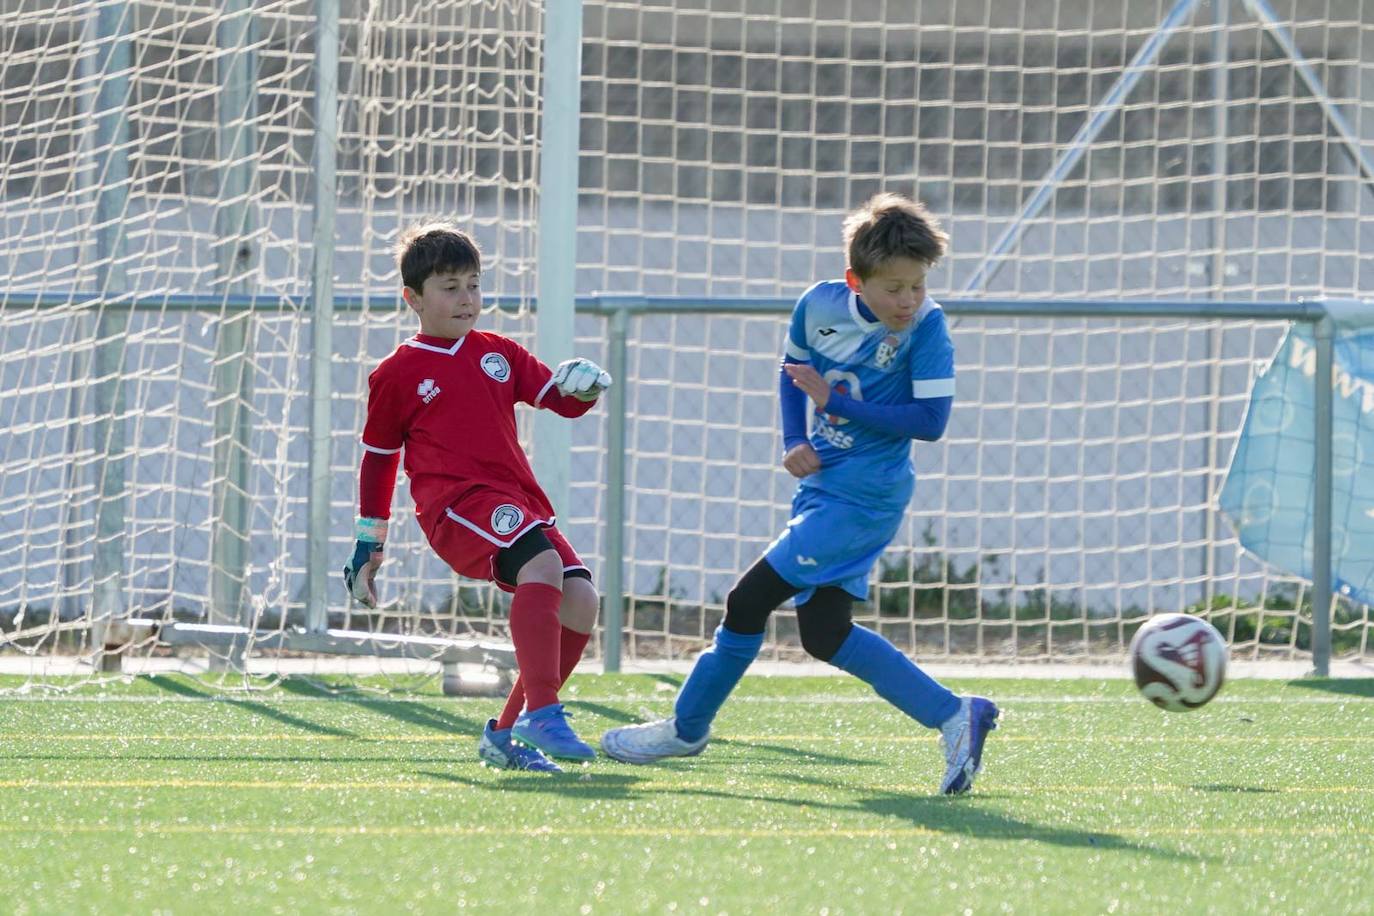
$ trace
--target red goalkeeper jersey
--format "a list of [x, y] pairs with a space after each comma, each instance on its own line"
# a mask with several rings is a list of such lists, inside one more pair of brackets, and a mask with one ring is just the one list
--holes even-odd
[[[516, 401], [552, 410], [567, 417], [584, 415], [594, 404], [560, 394], [552, 382], [552, 370], [513, 340], [502, 336], [473, 330], [457, 341], [420, 335], [404, 342], [371, 373], [362, 447], [380, 456], [401, 452], [420, 524], [428, 535], [445, 509], [476, 489], [488, 488], [528, 500], [527, 506], [552, 518], [554, 510], [536, 479], [518, 439], [514, 409]], [[375, 508], [384, 489], [387, 512], [371, 512], [384, 518], [389, 512], [391, 481], [369, 481], [365, 461], [359, 496], [366, 516], [370, 502]]]

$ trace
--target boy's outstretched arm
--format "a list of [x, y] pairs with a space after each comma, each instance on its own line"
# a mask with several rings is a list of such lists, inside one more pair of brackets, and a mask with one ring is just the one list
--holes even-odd
[[353, 556], [343, 570], [344, 580], [351, 596], [367, 607], [375, 608], [377, 603], [376, 576], [383, 561], [384, 547], [387, 538], [390, 509], [400, 457], [399, 450], [391, 451], [376, 450], [365, 446], [359, 477], [359, 515], [355, 523], [355, 548]]
[[918, 398], [905, 404], [878, 404], [857, 400], [834, 391], [811, 366], [803, 364], [788, 364], [783, 367], [795, 386], [808, 396], [825, 412], [891, 435], [934, 442], [943, 436], [950, 414], [953, 400], [952, 396]]
[[565, 360], [552, 370], [535, 356], [512, 341], [506, 354], [511, 360], [516, 389], [516, 400], [540, 409], [547, 409], [567, 418], [577, 418], [587, 413], [606, 389], [614, 383], [611, 376], [591, 360], [581, 357]]

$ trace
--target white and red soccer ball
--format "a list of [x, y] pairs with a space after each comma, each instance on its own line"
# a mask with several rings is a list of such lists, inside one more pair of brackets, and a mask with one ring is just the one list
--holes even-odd
[[1224, 683], [1227, 661], [1227, 647], [1220, 633], [1206, 620], [1186, 614], [1172, 613], [1152, 617], [1137, 631], [1131, 642], [1129, 651], [1135, 682], [1142, 695], [1161, 708], [1170, 711], [1188, 711], [1202, 706], [1212, 699]]

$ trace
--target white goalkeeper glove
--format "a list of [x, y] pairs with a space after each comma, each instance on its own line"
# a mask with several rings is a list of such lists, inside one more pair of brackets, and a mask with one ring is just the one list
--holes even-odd
[[592, 401], [613, 384], [611, 376], [592, 361], [579, 357], [561, 362], [555, 371], [552, 380], [562, 395], [570, 396], [582, 401]]
[[344, 581], [351, 597], [368, 608], [375, 608], [377, 603], [375, 578], [383, 560], [384, 543], [386, 539], [388, 525], [385, 519], [358, 518], [355, 526], [357, 539], [353, 556], [343, 570]]

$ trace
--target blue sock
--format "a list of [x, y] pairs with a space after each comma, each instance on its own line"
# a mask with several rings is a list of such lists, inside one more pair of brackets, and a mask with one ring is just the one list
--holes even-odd
[[960, 701], [953, 693], [932, 679], [887, 640], [871, 630], [854, 624], [849, 634], [829, 663], [869, 683], [877, 693], [904, 713], [931, 728], [937, 727], [957, 711]]
[[721, 625], [714, 631], [714, 645], [700, 656], [682, 687], [675, 703], [676, 729], [679, 737], [686, 741], [696, 741], [706, 735], [716, 714], [760, 650], [764, 634], [737, 634]]

